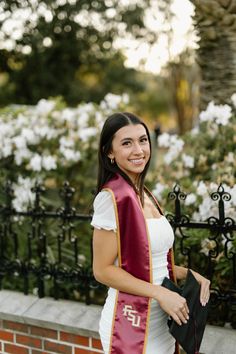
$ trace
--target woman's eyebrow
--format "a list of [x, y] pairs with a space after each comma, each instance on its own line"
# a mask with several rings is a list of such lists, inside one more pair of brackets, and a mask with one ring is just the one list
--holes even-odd
[[[129, 140], [127, 141], [131, 141], [134, 140], [130, 137], [127, 137], [122, 139], [121, 138], [121, 142], [125, 141]], [[147, 135], [145, 134], [144, 134], [137, 139], [140, 139], [145, 138], [146, 137], [147, 139]]]
[[121, 139], [121, 142], [129, 140], [134, 140], [132, 138], [128, 137]]

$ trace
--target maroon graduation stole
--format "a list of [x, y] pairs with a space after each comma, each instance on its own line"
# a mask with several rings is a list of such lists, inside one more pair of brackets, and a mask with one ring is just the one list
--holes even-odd
[[[119, 266], [134, 276], [145, 281], [152, 283], [152, 261], [151, 257], [149, 235], [141, 204], [134, 190], [121, 175], [117, 174], [104, 186], [104, 190], [109, 190], [112, 194], [116, 217], [118, 244], [118, 254]], [[112, 331], [109, 354], [145, 354], [150, 310], [151, 298], [139, 296], [117, 291], [116, 302], [113, 317]], [[170, 278], [174, 280], [173, 267], [173, 258], [171, 249], [168, 254], [168, 266]], [[174, 353], [178, 353], [178, 347]], [[156, 207], [160, 208], [158, 203]]]

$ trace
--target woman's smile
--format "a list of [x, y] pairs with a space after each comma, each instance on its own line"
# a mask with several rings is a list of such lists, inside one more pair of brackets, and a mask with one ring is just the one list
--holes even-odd
[[141, 158], [137, 159], [130, 159], [129, 161], [133, 163], [135, 165], [141, 165], [145, 162], [144, 158]]
[[114, 159], [115, 162], [120, 169], [128, 175], [130, 179], [134, 182], [136, 181], [138, 176], [142, 173], [146, 165], [150, 158], [150, 146], [146, 131], [144, 126], [140, 124], [134, 125], [130, 124], [119, 129], [116, 133], [113, 140], [112, 145], [112, 150], [108, 156], [110, 159]]

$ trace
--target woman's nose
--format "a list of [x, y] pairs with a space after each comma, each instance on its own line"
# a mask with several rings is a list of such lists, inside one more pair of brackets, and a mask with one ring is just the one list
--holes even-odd
[[138, 154], [142, 154], [143, 152], [142, 148], [139, 143], [135, 144], [134, 145], [134, 151], [133, 149], [134, 153]]

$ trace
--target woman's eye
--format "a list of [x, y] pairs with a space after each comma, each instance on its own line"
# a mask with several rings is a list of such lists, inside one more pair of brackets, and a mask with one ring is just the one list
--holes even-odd
[[143, 138], [139, 141], [142, 143], [145, 143], [149, 140], [146, 138], [147, 137]]
[[126, 141], [121, 144], [125, 146], [126, 144], [126, 146], [130, 144], [130, 142], [128, 141]]

